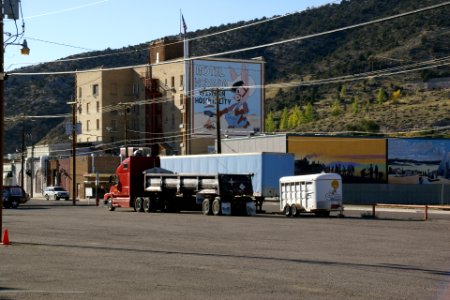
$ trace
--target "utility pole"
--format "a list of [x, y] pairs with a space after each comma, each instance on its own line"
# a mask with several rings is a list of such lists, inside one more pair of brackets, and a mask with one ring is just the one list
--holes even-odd
[[20, 173], [21, 175], [21, 185], [25, 190], [24, 184], [24, 180], [25, 156], [25, 149], [26, 151], [25, 142], [25, 120], [23, 116], [22, 123], [22, 136], [21, 155], [21, 169]]
[[[30, 185], [29, 183], [30, 191], [30, 198], [34, 198], [33, 197], [34, 182], [33, 184], [34, 177], [34, 150], [33, 137], [32, 132], [26, 134], [26, 139], [30, 142], [31, 148], [31, 152], [30, 171], [30, 175], [29, 173], [30, 179]], [[26, 148], [27, 154], [28, 156], [28, 152]]]
[[128, 157], [128, 107], [126, 106], [124, 111], [125, 119], [124, 129], [125, 149], [125, 156]]
[[76, 204], [77, 187], [76, 176], [76, 140], [77, 136], [76, 127], [76, 111], [77, 107], [76, 106], [77, 102], [75, 101], [71, 101], [73, 102], [68, 102], [66, 103], [72, 105], [72, 136], [72, 200], [74, 207]]
[[[4, 146], [4, 86], [4, 81], [5, 77], [4, 68], [4, 35], [3, 28], [4, 24], [3, 20], [4, 18], [3, 11], [0, 11], [0, 17], [1, 15], [0, 22], [1, 22], [0, 27], [0, 41], [1, 47], [0, 62], [0, 124], [0, 177], [1, 175], [0, 182], [0, 191], [3, 191], [3, 168]], [[3, 197], [1, 194], [0, 199], [0, 243], [3, 242], [3, 221], [2, 216], [3, 212], [2, 207], [3, 209]], [[3, 10], [3, 7], [0, 8]]]
[[[4, 54], [5, 50], [4, 39], [4, 19], [6, 14], [9, 19], [17, 20], [19, 16], [19, 1], [8, 1], [9, 5], [4, 5], [4, 1], [0, 2], [0, 44], [1, 48], [0, 59], [0, 177], [0, 191], [3, 191], [3, 176], [4, 138], [4, 82], [5, 78], [4, 65]], [[0, 196], [0, 244], [3, 240], [2, 234], [3, 230], [3, 220], [2, 216], [3, 212], [3, 198], [4, 197]], [[23, 55], [28, 55], [30, 50], [27, 45], [25, 40], [24, 40], [21, 51]], [[9, 43], [12, 44], [17, 45], [19, 44]]]
[[221, 154], [221, 138], [220, 131], [221, 133], [220, 122], [220, 108], [219, 101], [220, 103], [219, 93], [220, 91], [218, 87], [216, 90], [215, 88], [216, 96], [216, 128], [217, 146], [217, 154]]
[[76, 205], [76, 191], [77, 193], [76, 184], [76, 137], [77, 139], [76, 132], [76, 101], [74, 101], [72, 108], [72, 153], [73, 157], [72, 161], [73, 175], [73, 179], [72, 181], [73, 185], [72, 187], [73, 197], [72, 201], [74, 206]]

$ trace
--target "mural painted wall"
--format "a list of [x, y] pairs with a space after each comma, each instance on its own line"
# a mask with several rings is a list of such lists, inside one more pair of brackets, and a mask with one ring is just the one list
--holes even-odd
[[388, 163], [389, 183], [396, 184], [450, 184], [450, 139], [388, 139]]
[[193, 60], [191, 71], [192, 69], [191, 79], [193, 95], [192, 108], [192, 130], [193, 134], [208, 134], [215, 135], [216, 131], [216, 93], [215, 88], [220, 89], [219, 96], [219, 114], [221, 131], [226, 134], [233, 135], [247, 135], [251, 132], [261, 132], [263, 116], [263, 91], [261, 87], [264, 85], [263, 78], [263, 66], [262, 62], [239, 62], [207, 60]]
[[384, 139], [329, 137], [318, 137], [288, 136], [288, 152], [295, 154], [296, 163], [295, 172], [297, 175], [318, 173], [323, 171], [337, 173], [341, 175], [345, 183], [387, 183], [387, 167], [386, 163], [387, 151], [387, 141]]

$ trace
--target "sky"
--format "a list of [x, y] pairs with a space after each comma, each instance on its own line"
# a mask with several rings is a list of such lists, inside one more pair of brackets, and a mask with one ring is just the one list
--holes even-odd
[[[21, 45], [8, 45], [5, 50], [4, 67], [7, 72], [24, 66], [57, 60], [72, 55], [97, 50], [116, 49], [147, 42], [166, 36], [180, 34], [180, 13], [184, 17], [188, 32], [240, 21], [248, 21], [265, 17], [269, 18], [275, 16], [320, 6], [329, 3], [337, 3], [341, 1], [321, 0], [234, 0], [221, 1], [201, 0], [188, 1], [174, 0], [156, 1], [152, 0], [36, 0], [21, 0], [22, 6], [22, 16], [17, 22], [18, 29], [21, 33], [22, 24], [25, 24], [24, 36], [31, 51], [29, 56], [24, 56], [20, 54]], [[4, 33], [16, 34], [16, 24], [11, 20], [5, 20]], [[21, 44], [23, 39], [14, 43]]]

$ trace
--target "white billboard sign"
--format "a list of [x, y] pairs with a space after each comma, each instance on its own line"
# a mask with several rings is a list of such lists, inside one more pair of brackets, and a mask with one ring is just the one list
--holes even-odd
[[216, 99], [219, 99], [219, 112], [220, 126], [222, 134], [235, 135], [247, 135], [252, 132], [261, 132], [263, 115], [263, 63], [259, 61], [251, 62], [220, 61], [214, 60], [200, 60], [192, 61], [191, 77], [192, 89], [192, 121], [192, 134], [215, 134], [217, 124], [216, 103]]

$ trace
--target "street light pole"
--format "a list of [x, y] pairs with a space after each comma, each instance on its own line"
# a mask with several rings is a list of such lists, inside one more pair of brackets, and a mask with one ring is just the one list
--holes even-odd
[[3, 220], [2, 216], [3, 212], [2, 207], [3, 209], [3, 167], [4, 145], [4, 80], [5, 76], [4, 71], [4, 48], [3, 17], [4, 17], [2, 12], [0, 12], [0, 44], [1, 48], [0, 59], [0, 116], [0, 177], [1, 175], [0, 182], [0, 192], [2, 193], [0, 196], [0, 243], [4, 242], [3, 241], [3, 235], [2, 237], [3, 229]]
[[[9, 14], [5, 12], [8, 16], [8, 18], [14, 19], [16, 20], [19, 15], [18, 7], [14, 7], [10, 1], [10, 7], [4, 6], [3, 2], [7, 2], [3, 0], [0, 4], [0, 44], [1, 48], [0, 59], [0, 178], [0, 191], [2, 194], [3, 188], [3, 175], [4, 167], [3, 169], [4, 146], [4, 90], [4, 82], [5, 78], [4, 65], [4, 56], [5, 48], [4, 41], [4, 11], [8, 10]], [[3, 195], [0, 195], [0, 244], [3, 240], [2, 234], [3, 230], [3, 220], [2, 216], [3, 212]], [[8, 43], [11, 45], [21, 45], [22, 47], [21, 53], [24, 55], [28, 55], [30, 51], [27, 45], [26, 40], [21, 44]]]

